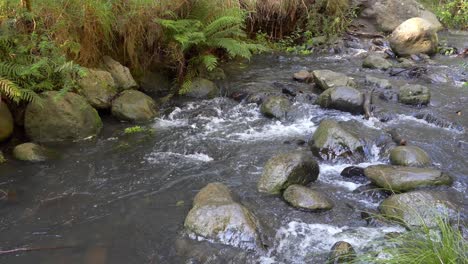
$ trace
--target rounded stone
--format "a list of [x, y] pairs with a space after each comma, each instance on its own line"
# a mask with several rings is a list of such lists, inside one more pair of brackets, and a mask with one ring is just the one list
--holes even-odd
[[365, 68], [375, 69], [379, 69], [386, 70], [392, 67], [392, 63], [391, 63], [387, 60], [381, 56], [376, 54], [371, 54], [364, 59], [362, 66]]
[[429, 89], [427, 87], [420, 85], [416, 85], [408, 84], [401, 87], [400, 88], [399, 96], [398, 98], [400, 103], [411, 105], [425, 105], [429, 104], [431, 96]]
[[151, 120], [157, 116], [158, 114], [154, 100], [150, 97], [141, 92], [134, 90], [125, 90], [113, 101], [112, 106], [112, 114], [116, 117], [121, 120], [135, 122], [146, 122]]
[[324, 90], [336, 87], [345, 86], [356, 87], [356, 84], [353, 79], [349, 77], [344, 74], [335, 72], [328, 70], [316, 70], [312, 72], [315, 82], [320, 89]]
[[280, 119], [286, 117], [286, 115], [290, 109], [291, 105], [291, 104], [288, 99], [283, 96], [270, 96], [263, 102], [260, 109], [261, 113], [268, 117], [272, 117]]
[[427, 153], [419, 147], [415, 146], [398, 146], [390, 151], [390, 161], [392, 165], [409, 166], [419, 167], [422, 166], [427, 166], [431, 164], [431, 160]]
[[408, 56], [414, 54], [423, 53], [432, 54], [437, 51], [438, 43], [437, 28], [434, 27], [432, 23], [422, 18], [415, 17], [405, 21], [394, 30], [390, 36], [389, 40], [392, 50], [400, 56]]
[[300, 82], [310, 82], [311, 78], [312, 80], [312, 75], [309, 71], [305, 70], [302, 70], [293, 74], [293, 79]]
[[304, 186], [298, 185], [291, 185], [283, 192], [283, 198], [290, 204], [294, 207], [301, 209], [314, 211], [317, 210], [328, 210], [332, 209], [334, 205], [332, 201], [324, 194], [318, 191], [312, 190]]
[[353, 247], [350, 243], [343, 241], [338, 241], [332, 246], [328, 259], [327, 264], [332, 264], [351, 263], [356, 257], [356, 253]]
[[129, 89], [133, 89], [138, 87], [138, 85], [131, 74], [129, 69], [121, 64], [110, 57], [108, 56], [104, 56], [103, 59], [104, 64], [105, 68], [109, 71], [113, 78], [118, 89], [123, 90]]
[[52, 151], [46, 148], [41, 146], [34, 143], [25, 143], [18, 145], [14, 148], [13, 153], [13, 155], [16, 159], [24, 161], [36, 162], [40, 162], [48, 160], [54, 157], [55, 155], [56, 154]]
[[335, 109], [349, 112], [359, 114], [363, 113], [364, 94], [354, 88], [350, 87], [337, 87], [335, 88], [327, 89], [318, 97], [317, 102], [321, 107], [326, 108]]
[[107, 109], [111, 107], [111, 103], [112, 99], [116, 96], [118, 92], [113, 78], [109, 72], [105, 71], [89, 69], [88, 68], [86, 76], [79, 80], [80, 89], [78, 91], [80, 95], [84, 96], [87, 100], [94, 108], [99, 109]]
[[214, 98], [219, 95], [219, 90], [215, 83], [207, 79], [201, 78], [194, 78], [191, 83], [190, 87], [189, 87], [187, 92], [183, 95], [190, 97], [200, 99], [210, 99]]

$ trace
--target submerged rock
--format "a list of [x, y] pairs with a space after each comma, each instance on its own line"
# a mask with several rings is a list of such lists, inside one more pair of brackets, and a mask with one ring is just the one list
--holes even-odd
[[185, 93], [186, 96], [199, 99], [210, 99], [214, 98], [219, 95], [219, 90], [215, 83], [207, 79], [201, 78], [194, 78], [189, 88], [188, 89], [187, 93]]
[[365, 68], [375, 69], [379, 69], [386, 70], [392, 67], [392, 63], [391, 63], [387, 60], [381, 56], [376, 54], [369, 54], [364, 60], [362, 66]]
[[429, 104], [431, 96], [429, 89], [426, 87], [421, 85], [417, 85], [407, 84], [407, 85], [400, 87], [399, 98], [398, 98], [401, 103], [411, 105], [425, 105]]
[[313, 190], [304, 186], [298, 185], [291, 185], [283, 192], [283, 197], [288, 203], [297, 208], [307, 210], [313, 210], [311, 211], [320, 210], [328, 210], [332, 209], [334, 205], [332, 201], [324, 194], [318, 191]]
[[404, 167], [400, 166], [382, 165], [368, 166], [364, 171], [365, 175], [375, 184], [383, 188], [398, 192], [406, 191], [421, 187], [444, 185], [451, 185], [452, 179], [450, 176], [438, 170], [427, 168]]
[[326, 264], [332, 264], [351, 263], [356, 257], [356, 253], [352, 245], [347, 242], [343, 241], [340, 241], [335, 243], [332, 247], [327, 261]]
[[336, 87], [345, 86], [356, 87], [356, 84], [353, 79], [349, 77], [344, 74], [335, 72], [328, 70], [316, 70], [312, 72], [315, 82], [322, 90], [325, 90]]
[[131, 74], [129, 69], [118, 62], [114, 60], [110, 57], [108, 56], [104, 56], [103, 59], [104, 64], [105, 68], [109, 71], [113, 78], [118, 89], [123, 90], [129, 89], [133, 89], [138, 87], [138, 85]]
[[0, 102], [0, 142], [5, 140], [10, 137], [13, 132], [14, 126], [14, 120], [12, 115], [8, 107], [5, 102], [1, 101]]
[[25, 116], [25, 129], [26, 133], [30, 139], [36, 142], [49, 142], [69, 140], [78, 140], [97, 135], [101, 130], [102, 126], [102, 122], [96, 110], [81, 96], [77, 94], [69, 92], [62, 95], [58, 92], [52, 91], [41, 93], [42, 100], [30, 102], [26, 109]]
[[99, 109], [107, 109], [111, 107], [111, 103], [112, 99], [116, 96], [118, 92], [114, 80], [112, 76], [109, 72], [105, 71], [89, 69], [88, 68], [86, 76], [79, 80], [80, 89], [78, 91], [80, 95], [84, 96], [87, 100], [94, 108]]
[[412, 166], [416, 167], [421, 166], [427, 166], [431, 164], [431, 160], [427, 153], [419, 147], [415, 146], [398, 146], [390, 151], [390, 161], [392, 165], [408, 166]]
[[335, 87], [337, 88], [332, 88], [325, 91], [318, 97], [317, 102], [321, 107], [335, 109], [349, 112], [359, 114], [363, 113], [364, 94], [354, 88], [350, 87]]
[[189, 212], [184, 223], [184, 227], [190, 232], [200, 237], [220, 243], [237, 247], [248, 249], [254, 249], [261, 246], [261, 240], [259, 236], [259, 225], [253, 214], [244, 206], [234, 201], [227, 187], [220, 183], [210, 183], [199, 192], [194, 200], [193, 208]]
[[391, 89], [392, 87], [392, 86], [389, 80], [377, 78], [369, 75], [366, 75], [365, 80], [365, 84], [381, 89]]
[[407, 20], [396, 28], [391, 35], [389, 40], [392, 50], [400, 56], [409, 56], [409, 55], [422, 53], [433, 54], [437, 51], [438, 42], [437, 29], [429, 22], [422, 18], [416, 17]]
[[319, 171], [319, 166], [315, 160], [306, 152], [297, 151], [278, 155], [271, 158], [266, 164], [261, 177], [258, 183], [258, 191], [273, 194], [278, 194], [289, 186], [293, 184], [305, 185], [318, 179]]
[[34, 143], [24, 143], [19, 145], [18, 145], [14, 148], [13, 153], [13, 155], [16, 159], [24, 161], [36, 162], [40, 162], [48, 160], [52, 158], [57, 154], [47, 148], [41, 146]]
[[290, 111], [291, 105], [290, 101], [285, 97], [283, 96], [270, 96], [263, 102], [260, 109], [261, 113], [268, 117], [272, 117], [280, 119], [285, 118], [287, 113]]
[[156, 117], [158, 113], [156, 108], [156, 104], [152, 98], [138, 91], [134, 90], [126, 90], [119, 95], [112, 103], [112, 114], [121, 120], [135, 122], [144, 122], [149, 121]]
[[311, 81], [313, 77], [311, 73], [309, 71], [305, 70], [302, 70], [293, 74], [293, 79], [300, 82], [307, 82], [307, 83]]

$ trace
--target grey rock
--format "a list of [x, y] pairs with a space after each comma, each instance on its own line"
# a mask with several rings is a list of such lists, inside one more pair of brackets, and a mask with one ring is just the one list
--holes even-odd
[[315, 211], [316, 210], [329, 210], [333, 208], [334, 204], [326, 195], [321, 192], [299, 185], [291, 185], [283, 192], [283, 198], [291, 205], [296, 208]]
[[321, 107], [325, 108], [329, 108], [359, 114], [363, 113], [364, 94], [356, 89], [351, 87], [337, 87], [335, 88], [327, 89], [318, 97], [317, 102]]
[[415, 146], [398, 146], [390, 151], [390, 161], [392, 165], [409, 166], [417, 167], [420, 166], [427, 166], [431, 164], [431, 160], [427, 153], [419, 147]]
[[422, 53], [433, 54], [436, 52], [438, 45], [438, 40], [437, 31], [429, 21], [416, 17], [407, 20], [404, 22], [393, 31], [389, 39], [390, 45], [393, 51], [400, 56], [409, 56], [409, 55]]
[[365, 80], [365, 84], [381, 89], [391, 89], [392, 87], [392, 86], [389, 80], [377, 78], [369, 75], [366, 75]]
[[132, 89], [138, 88], [138, 85], [131, 74], [129, 69], [118, 62], [114, 60], [110, 57], [108, 56], [104, 56], [103, 59], [104, 65], [106, 70], [110, 72], [110, 73], [114, 79], [116, 85], [119, 90], [123, 90]]
[[401, 87], [400, 86], [400, 90], [398, 98], [400, 103], [411, 105], [425, 105], [429, 104], [431, 96], [431, 94], [428, 88], [424, 86], [420, 85], [419, 85], [408, 84]]
[[268, 117], [272, 117], [280, 119], [285, 118], [288, 112], [290, 111], [291, 105], [290, 101], [285, 97], [283, 96], [270, 96], [263, 102], [260, 109], [261, 113]]
[[91, 105], [92, 106], [97, 109], [107, 109], [111, 107], [111, 103], [112, 99], [116, 96], [118, 92], [113, 78], [109, 72], [100, 70], [87, 69], [87, 72], [86, 76], [80, 79], [79, 82], [80, 89], [77, 91], [80, 95], [84, 96]]
[[185, 92], [185, 96], [201, 99], [210, 99], [214, 98], [219, 95], [219, 90], [215, 83], [209, 80], [202, 78], [197, 78], [193, 79], [191, 84], [188, 90], [186, 94]]
[[376, 54], [369, 54], [364, 60], [362, 66], [365, 68], [375, 69], [379, 69], [386, 70], [392, 67], [392, 63], [391, 63], [387, 60], [381, 56]]
[[356, 84], [353, 79], [349, 77], [344, 74], [335, 72], [328, 70], [316, 70], [312, 72], [315, 82], [322, 90], [325, 90], [336, 87], [345, 86], [356, 87]]
[[126, 90], [119, 95], [112, 103], [112, 114], [116, 117], [121, 120], [135, 122], [146, 122], [151, 120], [158, 115], [156, 104], [152, 98], [148, 96], [141, 92], [134, 90]]

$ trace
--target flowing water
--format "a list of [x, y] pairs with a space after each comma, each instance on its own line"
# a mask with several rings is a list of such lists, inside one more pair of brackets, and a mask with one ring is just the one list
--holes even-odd
[[[383, 154], [379, 140], [387, 129], [397, 128], [408, 141], [426, 150], [432, 158], [434, 166], [450, 173], [455, 179], [453, 186], [447, 190], [460, 200], [462, 212], [468, 198], [468, 135], [468, 88], [461, 85], [468, 77], [468, 73], [461, 58], [438, 56], [433, 65], [426, 65], [429, 72], [447, 76], [447, 83], [431, 83], [423, 78], [391, 77], [387, 73], [376, 70], [362, 69], [358, 50], [348, 49], [345, 53], [334, 55], [295, 56], [278, 54], [257, 56], [247, 65], [232, 65], [226, 69], [228, 79], [220, 83], [225, 93], [240, 87], [246, 87], [279, 90], [286, 87], [295, 91], [303, 91], [304, 96], [297, 96], [291, 112], [285, 120], [274, 120], [262, 117], [256, 104], [239, 103], [226, 97], [194, 101], [178, 100], [163, 110], [163, 116], [147, 126], [154, 129], [154, 133], [124, 134], [123, 130], [131, 125], [106, 117], [104, 130], [99, 137], [66, 146], [55, 146], [62, 154], [61, 159], [41, 164], [25, 164], [13, 161], [0, 167], [0, 189], [16, 190], [18, 201], [0, 204], [0, 248], [73, 246], [65, 249], [45, 250], [0, 256], [1, 263], [322, 263], [332, 245], [342, 239], [354, 245], [358, 251], [365, 251], [377, 246], [387, 232], [404, 231], [398, 226], [372, 226], [360, 217], [362, 211], [375, 212], [380, 201], [352, 191], [364, 184], [348, 181], [339, 175], [342, 169], [351, 165], [365, 166], [389, 162]], [[351, 131], [367, 138], [367, 160], [361, 164], [338, 162], [320, 162], [321, 172], [318, 181], [311, 186], [327, 193], [336, 204], [332, 211], [317, 213], [299, 211], [289, 206], [279, 197], [260, 194], [256, 188], [264, 164], [272, 155], [303, 147], [296, 143], [310, 138], [320, 121], [325, 118], [340, 120]], [[376, 117], [391, 114], [392, 118], [386, 123], [375, 117], [368, 120], [339, 111], [319, 109], [307, 94], [316, 92], [309, 85], [297, 83], [291, 80], [292, 73], [304, 69], [329, 69], [350, 75], [363, 87], [365, 74], [390, 79], [395, 86], [409, 83], [425, 84], [432, 91], [432, 101], [429, 107], [417, 108], [375, 98]], [[228, 186], [245, 206], [252, 210], [263, 225], [262, 231], [268, 251], [249, 252], [205, 241], [193, 241], [183, 233], [183, 223], [196, 193], [209, 182], [222, 182]], [[468, 46], [466, 36], [447, 36], [448, 40], [462, 46]], [[430, 114], [445, 122], [435, 122], [417, 118], [419, 113]]]

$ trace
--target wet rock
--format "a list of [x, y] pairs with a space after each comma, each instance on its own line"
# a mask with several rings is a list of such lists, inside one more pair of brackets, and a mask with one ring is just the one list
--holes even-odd
[[261, 113], [268, 117], [272, 117], [280, 119], [285, 118], [287, 113], [289, 112], [291, 105], [290, 101], [285, 97], [283, 96], [270, 96], [263, 102], [260, 109]]
[[312, 79], [312, 74], [306, 70], [302, 70], [293, 74], [293, 79], [300, 82], [304, 82], [309, 83]]
[[326, 263], [328, 264], [332, 264], [351, 263], [356, 257], [356, 253], [352, 245], [347, 242], [343, 241], [339, 241], [334, 244], [331, 249], [328, 259]]
[[334, 120], [323, 120], [317, 129], [309, 142], [312, 151], [315, 155], [324, 159], [333, 159], [336, 157], [348, 157], [354, 154], [363, 153], [363, 146], [359, 139], [344, 129]]
[[401, 87], [400, 86], [399, 99], [398, 97], [400, 103], [411, 105], [425, 105], [429, 104], [431, 96], [429, 89], [427, 87], [420, 85], [419, 85], [408, 84]]
[[393, 195], [383, 201], [379, 207], [380, 210], [383, 215], [388, 218], [399, 221], [408, 226], [420, 226], [425, 225], [431, 227], [436, 225], [437, 217], [448, 215], [449, 217], [456, 216], [456, 212], [457, 206], [452, 201], [448, 199], [448, 195], [438, 192], [428, 191], [424, 191], [416, 191]]
[[317, 210], [329, 210], [333, 208], [334, 204], [326, 195], [322, 193], [300, 185], [291, 185], [283, 192], [283, 198], [290, 204], [294, 207], [301, 209], [314, 211]]
[[152, 120], [158, 114], [154, 100], [150, 97], [146, 95], [141, 92], [134, 90], [126, 90], [119, 95], [112, 103], [112, 114], [116, 117], [121, 120], [135, 122], [144, 122]]
[[5, 102], [1, 101], [0, 102], [0, 142], [5, 140], [10, 137], [13, 132], [14, 126], [14, 122], [13, 117], [8, 107]]
[[111, 107], [111, 103], [112, 99], [116, 96], [118, 92], [114, 80], [112, 76], [109, 72], [100, 70], [87, 69], [86, 76], [80, 79], [79, 82], [80, 89], [78, 91], [80, 95], [84, 96], [89, 103], [96, 109], [107, 109]]
[[114, 60], [110, 57], [108, 56], [104, 56], [103, 59], [104, 65], [107, 71], [109, 71], [113, 78], [118, 89], [123, 90], [129, 89], [133, 89], [138, 87], [138, 85], [132, 76], [129, 69], [118, 62]]
[[392, 86], [389, 80], [377, 78], [369, 75], [366, 75], [365, 80], [365, 84], [381, 89], [391, 89], [392, 87]]
[[316, 70], [312, 72], [315, 82], [322, 90], [325, 90], [336, 87], [345, 86], [356, 87], [356, 84], [353, 79], [349, 77], [344, 74], [335, 72], [328, 70]]
[[56, 155], [56, 153], [45, 147], [38, 145], [34, 143], [24, 143], [19, 145], [18, 145], [14, 148], [13, 153], [13, 155], [17, 160], [35, 162], [40, 162], [48, 160], [52, 158]]
[[139, 81], [141, 90], [146, 94], [157, 97], [163, 97], [169, 94], [171, 90], [171, 81], [168, 74], [164, 72], [146, 72]]
[[197, 236], [220, 243], [246, 249], [254, 249], [261, 245], [259, 234], [259, 225], [253, 214], [244, 206], [234, 201], [226, 187], [219, 183], [208, 185], [199, 192], [195, 198], [193, 207], [189, 212], [184, 223], [185, 229]]
[[390, 193], [377, 186], [373, 184], [368, 184], [359, 187], [352, 192], [355, 193], [360, 194], [370, 199], [371, 202], [375, 203], [380, 202], [384, 199], [388, 198], [390, 195]]
[[392, 67], [392, 63], [391, 63], [387, 60], [381, 56], [376, 54], [369, 54], [364, 60], [362, 66], [365, 68], [375, 69], [379, 69], [386, 70]]
[[415, 64], [413, 61], [412, 61], [406, 58], [399, 58], [398, 60], [399, 62], [398, 66], [402, 68], [410, 68], [416, 65]]
[[439, 84], [444, 83], [449, 83], [448, 76], [443, 73], [431, 73], [429, 74], [424, 76], [424, 79], [431, 83]]
[[374, 183], [378, 186], [387, 189], [398, 192], [408, 191], [420, 187], [444, 185], [451, 185], [452, 179], [450, 176], [438, 170], [427, 168], [405, 167], [401, 166], [381, 165], [368, 166], [364, 171], [365, 175]]
[[364, 175], [364, 168], [359, 167], [355, 166], [349, 166], [351, 167], [347, 167], [339, 174], [343, 177], [356, 183], [363, 183], [368, 182], [368, 178]]
[[405, 21], [393, 31], [389, 40], [392, 50], [400, 56], [408, 56], [414, 54], [423, 53], [432, 54], [436, 52], [438, 44], [438, 40], [437, 31], [429, 21], [416, 17]]
[[390, 161], [392, 165], [409, 166], [418, 167], [423, 166], [427, 166], [431, 164], [431, 160], [427, 153], [419, 147], [415, 146], [398, 146], [390, 151]]
[[102, 122], [96, 110], [87, 102], [85, 98], [77, 94], [69, 92], [62, 95], [58, 92], [50, 91], [41, 94], [42, 98], [41, 102], [33, 101], [27, 106], [25, 114], [25, 129], [26, 133], [30, 139], [36, 142], [49, 142], [69, 140], [78, 140], [97, 135], [101, 130], [102, 126]]
[[352, 112], [350, 113], [360, 114], [364, 111], [363, 107], [364, 101], [364, 94], [354, 88], [350, 87], [334, 87], [336, 88], [327, 89], [318, 97], [317, 102], [321, 107], [335, 109], [343, 111]]
[[305, 185], [318, 179], [319, 171], [319, 165], [311, 156], [308, 152], [297, 151], [278, 155], [273, 157], [265, 164], [262, 175], [258, 183], [258, 191], [271, 194], [278, 194], [289, 186], [293, 184]]
[[421, 119], [429, 123], [437, 126], [443, 128], [454, 129], [461, 132], [465, 132], [463, 126], [457, 123], [454, 123], [447, 120], [444, 120], [444, 118], [436, 116], [433, 114], [429, 112], [417, 113], [414, 117], [418, 119]]
[[188, 92], [184, 94], [189, 97], [201, 99], [211, 99], [217, 97], [219, 94], [219, 90], [215, 83], [207, 79], [201, 78], [194, 78], [188, 90]]

